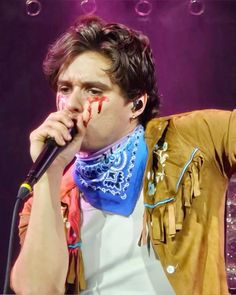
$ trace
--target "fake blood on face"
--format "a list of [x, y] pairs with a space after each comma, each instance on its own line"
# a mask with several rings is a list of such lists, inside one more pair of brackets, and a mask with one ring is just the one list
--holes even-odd
[[98, 102], [98, 114], [101, 112], [104, 101], [108, 101], [108, 98], [104, 96], [100, 97], [92, 97], [88, 99], [90, 106], [91, 108], [91, 106], [94, 102]]
[[[97, 109], [97, 113], [100, 114], [102, 110], [103, 104], [105, 101], [109, 101], [109, 99], [107, 97], [103, 96], [98, 96], [94, 97], [89, 97], [88, 100], [89, 105], [87, 110], [89, 115], [88, 114], [88, 119], [83, 121], [84, 126], [87, 127], [88, 124], [92, 117], [92, 104], [94, 103], [98, 103]], [[58, 94], [56, 99], [57, 107], [60, 111], [61, 110], [65, 109], [66, 103], [66, 99], [63, 95], [59, 94]]]
[[88, 110], [89, 116], [87, 121], [85, 122], [84, 120], [84, 125], [86, 128], [88, 124], [92, 117], [92, 104], [96, 102], [98, 102], [98, 104], [97, 113], [100, 114], [102, 110], [102, 107], [104, 102], [110, 100], [107, 97], [103, 96], [101, 97], [92, 97], [88, 98], [89, 106], [88, 105]]
[[56, 102], [57, 108], [58, 110], [62, 110], [64, 109], [66, 104], [66, 100], [64, 96], [60, 94], [57, 94], [56, 98]]

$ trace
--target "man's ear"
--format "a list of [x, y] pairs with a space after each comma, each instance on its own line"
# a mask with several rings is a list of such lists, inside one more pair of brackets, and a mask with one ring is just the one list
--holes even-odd
[[134, 99], [132, 108], [131, 110], [132, 110], [134, 116], [137, 117], [142, 114], [146, 106], [147, 100], [147, 95], [146, 93], [144, 94], [143, 95], [139, 97]]

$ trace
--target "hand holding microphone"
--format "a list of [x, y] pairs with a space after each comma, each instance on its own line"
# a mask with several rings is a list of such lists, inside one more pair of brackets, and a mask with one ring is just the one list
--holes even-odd
[[[65, 152], [66, 155], [61, 155], [64, 161], [60, 161], [60, 165], [65, 166], [61, 168], [64, 168], [72, 160], [75, 154], [79, 149], [78, 144], [80, 145], [82, 141], [83, 136], [85, 132], [85, 128], [83, 122], [82, 116], [78, 117], [77, 120], [73, 119], [73, 115], [69, 112], [64, 110], [54, 113], [52, 113], [40, 127], [31, 133], [31, 152], [32, 158], [36, 158], [36, 160], [29, 171], [27, 175], [26, 179], [20, 188], [17, 198], [24, 199], [32, 190], [34, 185], [46, 171], [58, 155], [60, 153], [67, 148], [67, 147], [72, 141], [76, 135], [80, 137], [79, 143], [72, 147], [72, 151]], [[41, 149], [41, 152], [38, 150]]]

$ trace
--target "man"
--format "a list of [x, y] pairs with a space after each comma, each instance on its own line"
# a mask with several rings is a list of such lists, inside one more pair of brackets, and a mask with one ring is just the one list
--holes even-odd
[[[75, 24], [51, 46], [44, 64], [44, 70], [52, 86], [56, 90], [58, 111], [50, 115], [41, 126], [30, 134], [32, 160], [37, 158], [47, 138], [52, 136], [59, 145], [66, 146], [34, 188], [34, 196], [27, 201], [21, 214], [20, 231], [22, 250], [14, 266], [11, 279], [12, 285], [17, 294], [62, 294], [66, 293], [99, 294], [221, 295], [228, 294], [224, 261], [224, 203], [228, 180], [236, 169], [236, 113], [216, 110], [200, 111], [157, 119], [153, 119], [157, 114], [159, 102], [155, 84], [154, 65], [147, 37], [124, 26], [116, 24], [107, 24], [96, 18], [85, 18]], [[71, 138], [69, 130], [75, 123], [78, 133], [68, 145]], [[63, 172], [76, 154], [76, 159], [63, 177]]]

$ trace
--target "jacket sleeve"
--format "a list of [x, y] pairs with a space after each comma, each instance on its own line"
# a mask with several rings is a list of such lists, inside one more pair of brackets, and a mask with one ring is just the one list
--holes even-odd
[[24, 206], [20, 214], [18, 215], [20, 216], [18, 228], [19, 232], [19, 236], [21, 248], [23, 245], [24, 241], [27, 230], [27, 229], [29, 222], [31, 210], [33, 197], [31, 196], [24, 204]]
[[[184, 115], [184, 117], [177, 119], [176, 126], [185, 131], [182, 135], [194, 145], [201, 145], [199, 146], [204, 152], [204, 154], [208, 156], [209, 160], [214, 160], [221, 173], [226, 177], [229, 178], [236, 172], [236, 110], [231, 111], [221, 110], [203, 110], [190, 113], [185, 116], [189, 119], [185, 120]], [[184, 125], [184, 129], [180, 128]]]

